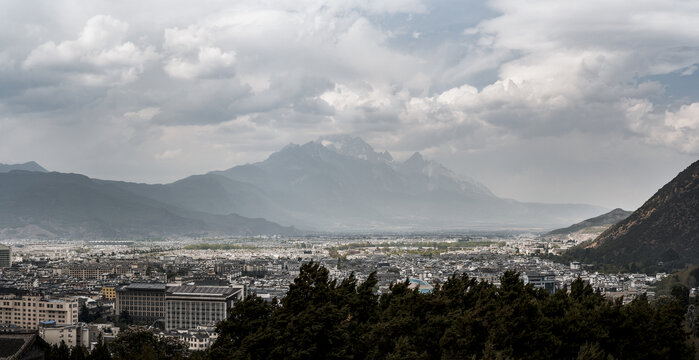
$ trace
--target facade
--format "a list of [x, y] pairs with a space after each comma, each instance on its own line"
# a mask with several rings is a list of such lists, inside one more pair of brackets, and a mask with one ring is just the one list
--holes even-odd
[[244, 287], [216, 286], [174, 286], [168, 288], [165, 297], [166, 308], [165, 323], [166, 330], [187, 329], [195, 329], [199, 326], [214, 326], [219, 322], [227, 318], [229, 312], [234, 302], [242, 299], [244, 295]]
[[115, 310], [118, 315], [125, 311], [135, 322], [152, 323], [157, 320], [165, 318], [165, 300], [166, 284], [133, 283], [128, 285], [122, 286], [116, 289]]
[[70, 266], [63, 269], [63, 273], [73, 278], [80, 279], [101, 279], [103, 274], [108, 274], [112, 273], [113, 269], [107, 266], [95, 265], [92, 264], [88, 265], [84, 265]]
[[66, 325], [42, 324], [39, 328], [39, 334], [43, 340], [52, 345], [60, 345], [61, 342], [65, 342], [67, 346], [71, 348], [80, 345], [88, 349], [90, 348], [90, 339], [88, 326], [84, 323], [76, 323], [78, 324]]
[[11, 266], [11, 248], [8, 246], [0, 244], [0, 268], [7, 268]]
[[56, 325], [73, 325], [78, 323], [78, 304], [77, 300], [59, 299], [49, 299], [36, 295], [24, 295], [6, 294], [0, 296], [0, 324], [10, 324], [25, 329], [38, 329], [40, 322], [54, 321]]
[[524, 274], [524, 284], [532, 284], [534, 288], [539, 289], [544, 289], [551, 294], [555, 293], [556, 288], [555, 275], [551, 274], [528, 273]]
[[114, 286], [103, 286], [101, 289], [100, 293], [102, 297], [103, 298], [107, 300], [115, 300], [116, 298], [116, 287]]

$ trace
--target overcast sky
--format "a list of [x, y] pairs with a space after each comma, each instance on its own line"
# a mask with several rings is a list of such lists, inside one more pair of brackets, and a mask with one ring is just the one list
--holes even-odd
[[169, 182], [185, 176], [262, 160], [288, 143], [303, 143], [331, 133], [359, 135], [380, 151], [387, 150], [400, 160], [417, 151], [483, 183], [499, 196], [542, 202], [578, 202], [633, 209], [699, 156], [699, 2], [658, 0], [522, 1], [321, 0], [255, 1], [11, 1], [0, 0], [0, 163], [15, 163], [34, 160], [50, 170], [82, 173], [92, 177], [148, 182]]

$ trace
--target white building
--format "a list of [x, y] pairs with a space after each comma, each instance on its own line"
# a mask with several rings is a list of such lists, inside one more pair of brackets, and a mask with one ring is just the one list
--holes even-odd
[[45, 321], [39, 328], [39, 334], [43, 340], [52, 345], [59, 345], [64, 341], [69, 348], [81, 345], [90, 350], [89, 328], [85, 323], [80, 323], [69, 325], [55, 325]]
[[74, 299], [51, 299], [36, 295], [25, 295], [5, 294], [0, 296], [0, 324], [9, 324], [17, 326], [24, 329], [38, 329], [40, 322], [54, 321], [56, 325], [73, 325], [78, 323], [78, 302]]

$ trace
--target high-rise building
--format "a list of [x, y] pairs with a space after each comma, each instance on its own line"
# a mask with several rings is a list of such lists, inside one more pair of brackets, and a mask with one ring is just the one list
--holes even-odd
[[121, 286], [116, 290], [115, 309], [116, 313], [120, 315], [125, 311], [135, 322], [152, 323], [157, 320], [165, 318], [165, 298], [166, 284], [132, 283], [132, 284]]
[[219, 322], [227, 318], [230, 309], [235, 301], [241, 300], [244, 296], [244, 287], [218, 286], [174, 286], [168, 288], [165, 295], [166, 311], [166, 330], [185, 329], [194, 329], [198, 326], [214, 326]]
[[8, 246], [1, 244], [0, 245], [0, 268], [7, 268], [11, 266], [11, 248]]

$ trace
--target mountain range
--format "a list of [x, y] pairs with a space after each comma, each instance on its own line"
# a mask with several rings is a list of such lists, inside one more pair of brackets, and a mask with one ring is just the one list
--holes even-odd
[[191, 176], [168, 184], [148, 184], [91, 179], [81, 175], [27, 171], [13, 171], [0, 175], [0, 209], [3, 213], [0, 235], [15, 236], [23, 231], [71, 236], [97, 236], [118, 237], [144, 235], [161, 235], [285, 233], [293, 233], [298, 229], [324, 231], [395, 231], [463, 229], [550, 228], [601, 213], [604, 209], [592, 205], [527, 203], [497, 197], [485, 186], [470, 178], [458, 175], [444, 166], [417, 153], [405, 161], [397, 161], [387, 152], [377, 152], [359, 137], [331, 136], [301, 145], [290, 144], [261, 162], [237, 166], [226, 170]]
[[158, 202], [123, 190], [118, 187], [80, 175], [51, 172], [35, 172], [16, 170], [6, 173], [0, 173], [0, 238], [116, 238], [182, 236], [190, 237], [203, 236], [271, 234], [290, 235], [299, 233], [295, 228], [281, 226], [262, 219], [252, 219], [233, 214], [221, 215], [198, 212]]
[[663, 268], [678, 269], [688, 264], [699, 264], [699, 160], [681, 172], [672, 180], [660, 189], [638, 209], [629, 216], [609, 228], [595, 239], [568, 250], [567, 256], [587, 262], [603, 264], [612, 264], [634, 269], [657, 267], [659, 263], [663, 263]]

